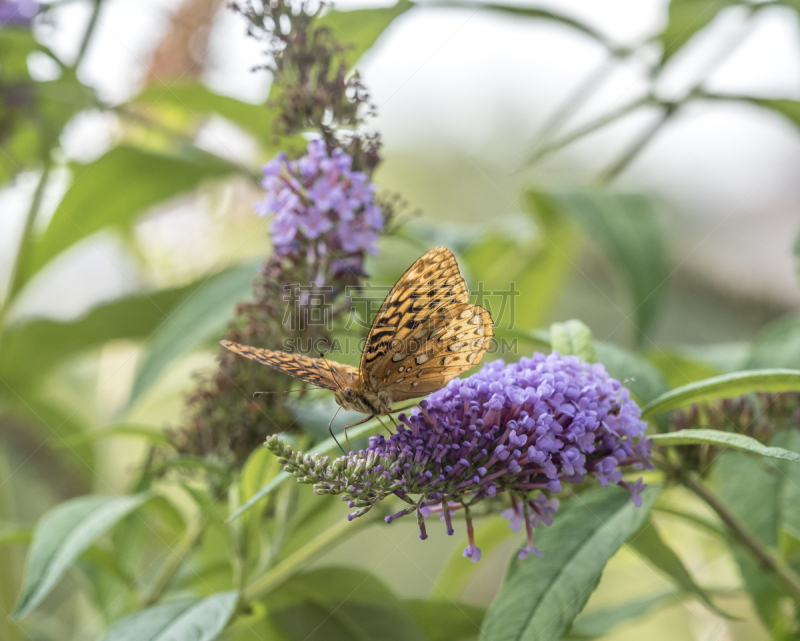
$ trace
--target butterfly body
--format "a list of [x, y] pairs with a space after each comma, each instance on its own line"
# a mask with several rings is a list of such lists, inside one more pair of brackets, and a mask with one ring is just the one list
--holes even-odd
[[397, 402], [426, 396], [442, 387], [454, 377], [478, 364], [489, 347], [493, 336], [493, 323], [489, 312], [481, 306], [469, 304], [469, 292], [452, 252], [446, 248], [440, 247], [428, 251], [411, 266], [392, 289], [373, 320], [362, 354], [359, 368], [326, 359], [241, 345], [230, 341], [220, 343], [229, 350], [313, 385], [332, 390], [336, 401], [342, 409], [359, 411], [370, 417], [391, 414]]

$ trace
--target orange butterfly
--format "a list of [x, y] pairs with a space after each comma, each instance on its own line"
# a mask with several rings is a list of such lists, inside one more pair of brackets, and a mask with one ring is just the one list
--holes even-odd
[[344, 428], [353, 427], [381, 415], [390, 415], [396, 402], [425, 396], [443, 387], [447, 382], [480, 362], [493, 337], [493, 321], [488, 311], [481, 306], [469, 304], [469, 291], [451, 251], [443, 246], [428, 251], [410, 267], [391, 290], [373, 321], [361, 357], [359, 368], [319, 358], [246, 346], [225, 340], [220, 343], [229, 350], [311, 384], [334, 391], [335, 399], [341, 408], [367, 413], [367, 418]]

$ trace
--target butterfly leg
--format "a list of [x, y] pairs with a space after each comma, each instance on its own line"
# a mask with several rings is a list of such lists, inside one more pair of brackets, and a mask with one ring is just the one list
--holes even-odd
[[393, 413], [402, 412], [407, 410], [412, 409], [418, 405], [415, 404], [410, 404], [405, 407], [401, 408], [393, 409], [392, 411]]
[[349, 451], [352, 451], [349, 441], [349, 437], [347, 434], [347, 429], [356, 426], [360, 425], [370, 420], [373, 416], [372, 414], [364, 419], [355, 423], [345, 426], [343, 429], [345, 436], [347, 445]]
[[[375, 417], [384, 429], [388, 432], [390, 436], [393, 435], [393, 434], [389, 428], [383, 423], [378, 415], [375, 415]], [[393, 417], [389, 416], [390, 420]], [[391, 422], [394, 422], [393, 418]]]
[[430, 425], [435, 429], [436, 429], [436, 425], [434, 421], [432, 420], [425, 407], [418, 405], [418, 406], [420, 410], [426, 418]]
[[394, 418], [390, 413], [388, 416], [388, 417], [391, 421], [395, 427], [396, 431], [399, 431], [399, 426]]

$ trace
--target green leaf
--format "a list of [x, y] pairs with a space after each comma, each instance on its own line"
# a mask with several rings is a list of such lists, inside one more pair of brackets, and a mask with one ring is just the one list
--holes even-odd
[[443, 7], [466, 8], [472, 10], [478, 8], [489, 11], [500, 12], [519, 17], [552, 21], [563, 25], [580, 32], [595, 40], [609, 49], [614, 49], [614, 45], [600, 32], [586, 24], [566, 15], [549, 10], [518, 5], [493, 2], [482, 3], [478, 5], [472, 2], [459, 2], [455, 0], [437, 0], [425, 4], [426, 7]]
[[658, 493], [657, 489], [649, 488], [643, 495], [643, 507], [635, 508], [628, 493], [620, 488], [600, 488], [578, 495], [564, 505], [553, 525], [537, 533], [535, 543], [544, 553], [543, 559], [531, 554], [520, 561], [513, 559], [499, 593], [488, 611], [480, 638], [487, 641], [547, 641], [560, 639], [584, 606], [597, 585], [606, 564], [624, 542], [639, 529]]
[[152, 336], [147, 350], [134, 380], [128, 406], [132, 406], [159, 378], [166, 368], [174, 361], [187, 352], [200, 349], [213, 339], [221, 338], [238, 302], [252, 295], [252, 282], [256, 275], [256, 264], [246, 264], [220, 273], [209, 278], [202, 284], [169, 316]]
[[657, 367], [665, 376], [670, 388], [674, 388], [710, 378], [724, 373], [717, 368], [689, 356], [668, 348], [660, 348], [647, 353], [647, 359]]
[[675, 348], [686, 358], [691, 358], [712, 368], [716, 369], [719, 374], [733, 373], [742, 369], [750, 351], [750, 344], [746, 342], [726, 342], [700, 345], [685, 345]]
[[124, 497], [85, 496], [66, 501], [44, 515], [37, 525], [27, 561], [23, 586], [13, 617], [18, 620], [28, 614], [38, 606], [83, 552], [87, 550], [95, 540], [110, 529], [119, 521], [151, 498], [150, 492]]
[[[469, 582], [480, 569], [479, 564], [465, 563], [462, 551], [468, 544], [467, 536], [455, 548], [436, 583], [436, 590], [433, 596], [438, 599], [442, 597], [452, 600], [457, 600]], [[479, 540], [483, 558], [487, 556], [509, 538], [518, 534], [510, 529], [508, 521], [492, 517], [481, 523], [475, 529], [475, 538]]]
[[33, 386], [54, 367], [65, 359], [114, 339], [125, 338], [136, 340], [146, 338], [165, 322], [171, 313], [194, 293], [206, 279], [202, 279], [186, 286], [127, 297], [98, 306], [79, 319], [65, 322], [49, 320], [36, 320], [5, 330], [0, 357], [0, 378], [16, 389]]
[[564, 637], [564, 641], [569, 641], [581, 639], [594, 639], [607, 636], [611, 631], [619, 625], [644, 616], [659, 608], [671, 603], [676, 599], [675, 591], [666, 591], [646, 598], [630, 601], [618, 606], [608, 608], [583, 615], [576, 619], [569, 631]]
[[149, 85], [128, 104], [137, 109], [144, 109], [145, 113], [165, 108], [178, 112], [192, 121], [215, 114], [220, 116], [255, 135], [263, 143], [269, 142], [272, 135], [272, 124], [275, 114], [267, 105], [246, 103], [231, 97], [217, 94], [199, 82], [183, 80], [174, 84], [160, 85]]
[[708, 518], [699, 515], [689, 511], [685, 511], [668, 505], [660, 505], [656, 503], [653, 508], [653, 512], [657, 512], [679, 518], [707, 532], [723, 539], [729, 539], [729, 533], [725, 530], [717, 523]]
[[594, 362], [596, 356], [591, 331], [581, 320], [572, 319], [562, 323], [553, 323], [550, 328], [550, 337], [552, 349], [562, 355], [575, 355], [587, 362]]
[[352, 568], [322, 568], [297, 575], [279, 586], [264, 600], [272, 618], [289, 638], [299, 641], [405, 641], [425, 641], [424, 636], [409, 612], [391, 591], [371, 573]]
[[637, 343], [641, 344], [654, 319], [666, 289], [665, 284], [668, 276], [666, 253], [662, 228], [652, 201], [641, 194], [611, 193], [575, 190], [548, 194], [554, 204], [560, 206], [567, 215], [579, 223], [589, 238], [598, 243], [614, 266], [628, 289], [636, 332], [634, 336]]
[[400, 0], [393, 6], [384, 8], [362, 9], [345, 11], [335, 10], [330, 11], [318, 19], [316, 23], [321, 26], [327, 26], [335, 37], [345, 45], [350, 44], [354, 46], [346, 53], [351, 65], [355, 63], [376, 41], [386, 28], [398, 17], [413, 7], [413, 3], [408, 0]]
[[[787, 528], [796, 534], [800, 532], [800, 467], [789, 463], [778, 462], [776, 465], [782, 478], [781, 488], [779, 495], [780, 524], [781, 528]], [[778, 433], [771, 442], [772, 446], [779, 447], [795, 453], [800, 453], [800, 433], [796, 429], [790, 428]]]
[[152, 607], [133, 614], [119, 621], [102, 637], [101, 641], [214, 641], [222, 633], [235, 611], [239, 596], [238, 590], [213, 594], [201, 600], [185, 599]]
[[[516, 261], [522, 267], [516, 274], [505, 271], [505, 282], [514, 281], [521, 292], [525, 292], [525, 305], [517, 305], [516, 314], [514, 318], [515, 324], [522, 327], [534, 327], [544, 322], [547, 314], [560, 293], [569, 272], [573, 265], [573, 258], [578, 248], [578, 239], [573, 221], [566, 216], [545, 197], [534, 191], [527, 191], [523, 197], [524, 206], [533, 218], [537, 228], [533, 247], [522, 246], [522, 254]], [[496, 254], [492, 259], [497, 260]]]
[[62, 409], [45, 398], [10, 389], [0, 379], [0, 417], [12, 424], [18, 423], [24, 432], [26, 441], [38, 453], [32, 463], [55, 473], [66, 493], [81, 494], [89, 491], [94, 480], [95, 452], [91, 446], [77, 443], [73, 448], [64, 449], [60, 447], [64, 439], [77, 438], [86, 433], [88, 427], [80, 422], [74, 411]]
[[74, 179], [54, 214], [44, 234], [31, 245], [29, 262], [24, 266], [24, 280], [28, 279], [55, 256], [84, 238], [102, 229], [115, 227], [126, 228], [150, 207], [197, 187], [202, 181], [231, 174], [235, 169], [230, 163], [209, 154], [197, 152], [174, 154], [153, 152], [129, 146], [119, 146], [112, 149], [95, 161], [75, 168]]
[[758, 334], [753, 342], [750, 354], [745, 365], [745, 369], [784, 368], [800, 369], [800, 315], [791, 315], [779, 319], [769, 324]]
[[86, 431], [64, 438], [59, 442], [55, 444], [55, 448], [72, 448], [76, 446], [99, 441], [109, 438], [133, 438], [142, 439], [154, 444], [166, 445], [168, 441], [163, 431], [157, 428], [128, 424], [119, 424]]
[[477, 637], [481, 624], [486, 612], [481, 608], [466, 604], [453, 601], [421, 600], [405, 600], [404, 604], [410, 612], [423, 632], [427, 641], [456, 641]]
[[692, 36], [708, 25], [716, 16], [719, 11], [731, 5], [739, 4], [739, 0], [671, 0], [669, 7], [667, 25], [658, 38], [663, 43], [662, 66], [690, 40]]
[[[258, 491], [245, 503], [226, 519], [228, 522], [233, 521], [246, 511], [258, 504], [260, 500], [267, 496], [293, 475], [283, 471], [273, 478], [263, 487]], [[380, 429], [380, 424], [376, 422], [371, 422], [348, 431], [351, 441], [363, 435], [370, 434]], [[310, 450], [310, 453], [321, 453], [328, 454], [340, 450], [334, 439], [328, 438]]]
[[755, 439], [746, 435], [732, 432], [726, 432], [709, 429], [687, 429], [669, 433], [657, 434], [650, 436], [655, 446], [666, 446], [708, 444], [765, 456], [769, 458], [786, 460], [800, 463], [800, 455], [784, 448], [765, 446]]
[[262, 446], [251, 453], [243, 467], [240, 483], [242, 500], [247, 501], [255, 495], [261, 487], [277, 474], [281, 468], [278, 460], [266, 447]]
[[631, 540], [627, 543], [650, 564], [671, 578], [682, 591], [696, 596], [716, 613], [731, 618], [715, 605], [706, 591], [696, 583], [680, 558], [671, 547], [667, 545], [661, 537], [653, 521], [648, 517], [643, 526]]
[[700, 402], [709, 402], [724, 398], [730, 398], [753, 392], [784, 392], [800, 390], [800, 370], [780, 369], [766, 369], [740, 372], [710, 378], [677, 388], [658, 397], [643, 408], [642, 417], [646, 419], [670, 410]]
[[[0, 67], [3, 72], [4, 91], [16, 90], [15, 100], [3, 101], [3, 132], [0, 138], [0, 184], [19, 172], [33, 168], [37, 163], [41, 164], [55, 145], [66, 123], [77, 113], [96, 104], [95, 94], [90, 87], [79, 82], [73, 70], [65, 67], [48, 48], [38, 42], [30, 31], [21, 29], [1, 29], [0, 34]], [[55, 80], [36, 82], [29, 76], [28, 57], [35, 52], [48, 56], [59, 69], [60, 77]]]
[[647, 403], [670, 389], [667, 382], [659, 369], [637, 354], [628, 351], [616, 345], [601, 341], [594, 341], [596, 361], [602, 363], [610, 375], [621, 381], [631, 392], [636, 400], [641, 404]]
[[[533, 327], [544, 322], [554, 301], [561, 292], [578, 244], [574, 224], [535, 192], [529, 191], [524, 196], [524, 204], [537, 229], [530, 240], [520, 240], [519, 233], [491, 234], [476, 243], [466, 241], [463, 264], [468, 273], [479, 276], [487, 295], [486, 300], [476, 300], [477, 304], [488, 306], [495, 320], [495, 334], [500, 337], [513, 332], [514, 327]], [[525, 292], [522, 305], [519, 296], [519, 292]], [[492, 304], [499, 299], [499, 305]]]
[[[739, 101], [743, 100], [773, 111], [788, 119], [795, 126], [800, 127], [800, 101], [787, 99], [773, 99], [755, 98], [744, 96], [719, 96], [724, 99]], [[797, 255], [797, 244], [795, 244], [795, 255]]]
[[[241, 503], [249, 501], [256, 493], [262, 487], [283, 470], [278, 460], [267, 448], [262, 446], [253, 451], [243, 467], [239, 485], [239, 494], [236, 498]], [[262, 516], [268, 500], [264, 498], [255, 509], [250, 510], [242, 520], [231, 523], [230, 528], [231, 532], [248, 558], [249, 563], [256, 563], [262, 552], [262, 546], [260, 541], [259, 532], [263, 524]], [[284, 518], [276, 517], [276, 523], [283, 527], [288, 517], [284, 514]], [[315, 509], [314, 514], [321, 514], [325, 510]], [[274, 546], [270, 545], [270, 554], [274, 554]]]

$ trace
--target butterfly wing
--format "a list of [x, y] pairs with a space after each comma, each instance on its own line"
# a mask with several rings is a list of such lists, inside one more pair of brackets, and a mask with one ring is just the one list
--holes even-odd
[[480, 306], [469, 304], [469, 291], [451, 251], [441, 247], [428, 251], [410, 267], [390, 292], [373, 321], [361, 358], [360, 375], [365, 387], [374, 391], [386, 390], [395, 401], [424, 396], [442, 387], [450, 380], [479, 362], [491, 343], [493, 324], [489, 312]]
[[395, 363], [396, 354], [390, 358], [385, 371], [378, 372], [381, 388], [386, 389], [395, 402], [427, 395], [443, 387], [452, 379], [479, 363], [490, 346], [493, 335], [493, 324], [489, 312], [479, 305], [456, 304], [438, 313], [431, 323], [432, 331], [417, 351], [407, 354]]
[[243, 345], [224, 339], [221, 344], [231, 351], [247, 358], [264, 364], [278, 371], [308, 383], [331, 390], [335, 390], [349, 386], [357, 388], [359, 383], [359, 372], [357, 368], [325, 359], [308, 357], [303, 355], [264, 349]]

